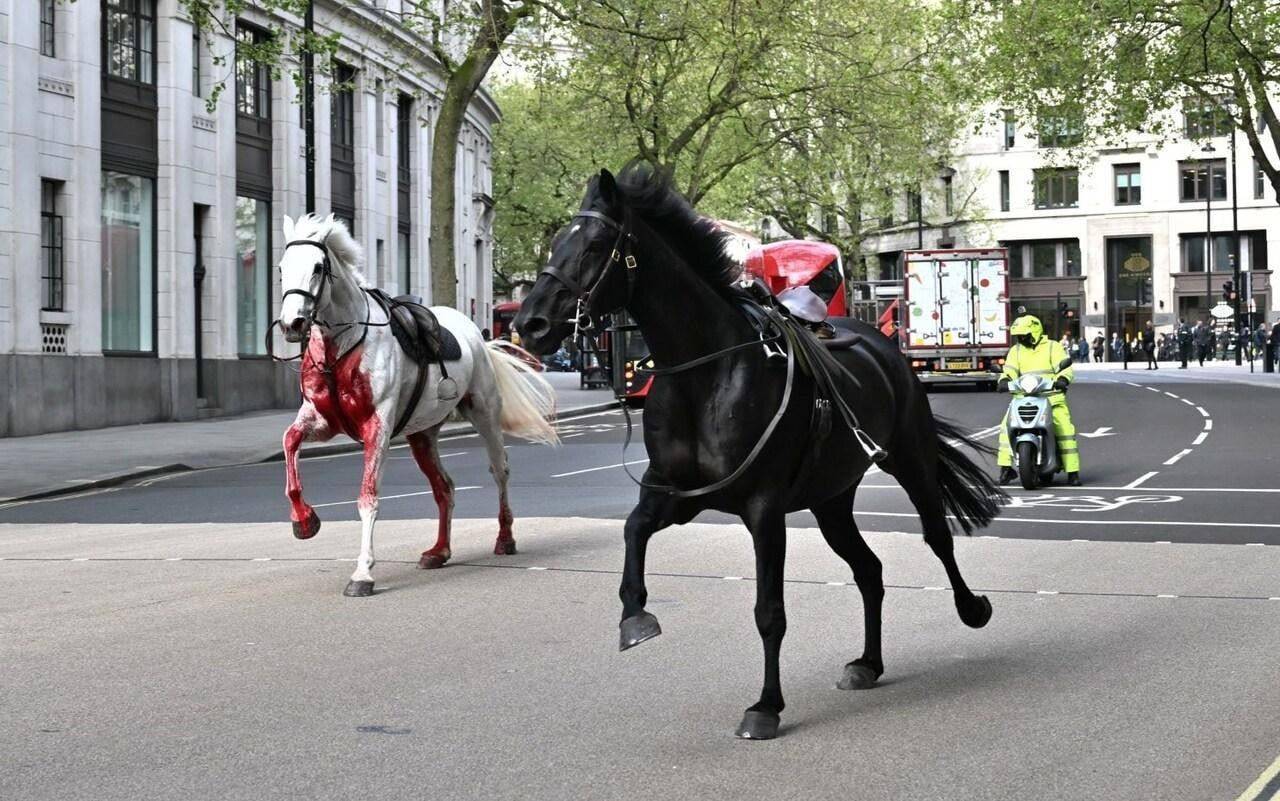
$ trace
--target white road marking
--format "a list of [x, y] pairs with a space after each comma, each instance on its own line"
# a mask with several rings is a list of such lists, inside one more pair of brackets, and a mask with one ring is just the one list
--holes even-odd
[[1151, 391], [1155, 392], [1160, 394], [1161, 390], [1157, 389], [1159, 388], [1148, 386], [1147, 387], [1143, 387]]
[[[384, 496], [379, 496], [379, 501], [421, 496], [433, 494], [431, 490]], [[313, 508], [320, 508], [354, 504], [358, 503], [358, 499], [344, 501], [316, 504], [312, 504]], [[463, 486], [459, 487], [455, 487], [455, 492], [459, 491], [480, 489], [480, 486]]]
[[1210, 417], [1209, 413], [1201, 406], [1196, 406], [1196, 409], [1203, 417], [1208, 418]]
[[561, 440], [583, 436], [588, 432], [578, 432], [580, 433], [567, 434], [560, 437]]
[[1192, 443], [1193, 447], [1201, 444], [1207, 439], [1208, 433], [1207, 431], [1202, 431], [1196, 438]]
[[1194, 406], [1195, 404], [1194, 402], [1189, 399], [1185, 398], [1180, 398], [1180, 400], [1184, 403], [1188, 405]]
[[[1280, 523], [1265, 523], [1198, 521], [1123, 520], [1101, 519], [1097, 520], [1032, 518], [1013, 515], [997, 517], [992, 524], [1046, 523], [1059, 525], [1152, 526], [1213, 528], [1217, 527], [1240, 528], [1280, 529]], [[855, 517], [872, 516], [908, 518], [919, 518], [915, 512], [886, 512], [864, 511], [855, 509]]]
[[1164, 462], [1164, 465], [1169, 466], [1176, 463], [1184, 456], [1192, 452], [1191, 449], [1184, 449]]
[[1141, 388], [1143, 385], [1134, 382], [1128, 381], [1124, 382], [1131, 386]]
[[1124, 486], [1123, 489], [1132, 489], [1136, 488], [1152, 477], [1158, 475], [1158, 471], [1152, 471], [1147, 473], [1130, 483]]
[[1183, 448], [1165, 461], [1166, 466], [1178, 463], [1178, 459], [1182, 458], [1193, 450], [1189, 448]]
[[1162, 394], [1164, 394], [1169, 397], [1175, 399], [1180, 399], [1178, 395], [1175, 394], [1167, 391], [1166, 391]]
[[250, 561], [259, 562], [267, 562], [271, 561], [271, 557], [257, 557], [259, 558], [254, 558]]
[[1042, 595], [1057, 595], [1058, 591], [1041, 590], [1037, 590], [1035, 594]]
[[1078, 437], [1089, 438], [1100, 438], [1108, 436], [1114, 436], [1117, 434], [1112, 431], [1112, 427], [1100, 427], [1092, 432], [1087, 433], [1083, 432], [1078, 432]]
[[1179, 597], [1174, 594], [1159, 594], [1155, 596], [1158, 598], [1171, 599], [1175, 599]]
[[619, 463], [556, 474], [552, 474], [551, 478], [560, 478], [573, 476], [598, 471], [619, 468], [625, 465], [636, 465], [646, 463], [650, 460], [646, 458], [645, 459], [635, 460], [624, 463]]
[[1206, 419], [1204, 423], [1204, 430], [1209, 431], [1213, 429], [1213, 423], [1212, 419]]

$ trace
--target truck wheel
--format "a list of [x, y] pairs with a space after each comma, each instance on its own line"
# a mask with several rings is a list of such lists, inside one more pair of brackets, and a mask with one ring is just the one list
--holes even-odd
[[1018, 470], [1021, 486], [1026, 490], [1034, 490], [1038, 487], [1039, 469], [1037, 456], [1033, 442], [1020, 442], [1018, 446]]

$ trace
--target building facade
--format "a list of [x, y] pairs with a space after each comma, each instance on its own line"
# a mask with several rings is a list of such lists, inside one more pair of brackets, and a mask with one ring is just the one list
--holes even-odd
[[[962, 143], [951, 166], [940, 172], [934, 185], [899, 195], [893, 217], [879, 221], [863, 241], [869, 279], [900, 278], [899, 255], [905, 249], [1002, 246], [1009, 248], [1012, 303], [1040, 316], [1051, 336], [1133, 335], [1151, 321], [1159, 332], [1170, 331], [1179, 319], [1209, 319], [1209, 310], [1224, 299], [1224, 282], [1233, 281], [1233, 231], [1238, 231], [1243, 314], [1253, 306], [1252, 325], [1280, 319], [1280, 282], [1268, 259], [1280, 257], [1280, 211], [1274, 191], [1255, 165], [1245, 137], [1212, 109], [1191, 105], [1176, 112], [1182, 135], [1168, 142], [1139, 134], [1118, 146], [1089, 149], [1084, 164], [1072, 152], [1080, 138], [1070, 125], [1052, 120], [1021, 121], [1004, 112]], [[882, 306], [893, 289], [880, 288]]]
[[[244, 56], [246, 43], [262, 41], [274, 25], [301, 28], [302, 20], [247, 12], [212, 37], [198, 37], [175, 0], [0, 0], [0, 436], [236, 413], [297, 403], [297, 375], [267, 357], [265, 338], [280, 301], [281, 217], [305, 212], [305, 135], [296, 63], [276, 73]], [[398, 0], [378, 5], [316, 3], [316, 31], [341, 34], [336, 70], [317, 69], [314, 111], [316, 210], [342, 216], [364, 247], [368, 279], [390, 291], [430, 297], [428, 176], [432, 132], [443, 81], [425, 55], [430, 49], [398, 25]], [[483, 326], [491, 314], [491, 132], [499, 111], [483, 91], [473, 103], [458, 143], [456, 256], [458, 307]], [[276, 353], [289, 352], [277, 336]], [[211, 103], [220, 82], [226, 90]]]

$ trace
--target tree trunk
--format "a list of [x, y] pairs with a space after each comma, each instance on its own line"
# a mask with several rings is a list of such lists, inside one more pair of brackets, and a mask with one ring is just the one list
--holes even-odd
[[433, 305], [457, 306], [457, 249], [455, 223], [456, 201], [456, 176], [458, 139], [470, 104], [506, 40], [520, 20], [532, 14], [535, 6], [526, 2], [510, 10], [502, 2], [484, 2], [482, 18], [489, 22], [481, 26], [467, 52], [467, 57], [449, 74], [432, 141], [432, 159], [430, 175], [430, 233], [429, 254]]

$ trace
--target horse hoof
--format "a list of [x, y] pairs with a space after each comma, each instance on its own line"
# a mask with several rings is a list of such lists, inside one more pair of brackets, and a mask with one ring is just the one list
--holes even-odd
[[359, 581], [351, 580], [344, 590], [343, 594], [347, 597], [367, 597], [373, 595], [374, 581]]
[[748, 710], [745, 714], [735, 733], [737, 737], [750, 740], [765, 740], [772, 739], [777, 736], [780, 722], [780, 716], [776, 714], [762, 711]]
[[992, 615], [992, 606], [986, 596], [973, 596], [972, 600], [963, 607], [958, 607], [959, 614], [963, 623], [972, 628], [981, 628], [988, 623]]
[[495, 542], [493, 554], [498, 555], [513, 555], [517, 553], [516, 544], [515, 539], [509, 539], [505, 540], [500, 539]]
[[450, 557], [447, 553], [443, 555], [428, 551], [423, 553], [418, 562], [418, 568], [426, 570], [443, 568]]
[[837, 684], [837, 688], [841, 690], [862, 690], [874, 688], [881, 673], [871, 666], [860, 660], [856, 660], [846, 665], [842, 677]]
[[293, 535], [300, 540], [305, 540], [314, 537], [319, 531], [321, 526], [321, 522], [313, 508], [309, 513], [305, 522], [292, 522]]
[[661, 631], [658, 621], [655, 616], [647, 612], [643, 611], [636, 615], [625, 619], [620, 624], [620, 651], [624, 651], [659, 635]]

